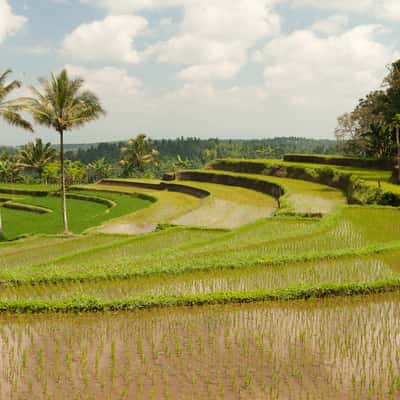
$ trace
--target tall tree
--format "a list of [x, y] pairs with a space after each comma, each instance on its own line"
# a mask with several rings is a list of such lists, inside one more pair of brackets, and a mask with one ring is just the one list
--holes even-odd
[[59, 134], [60, 144], [61, 185], [62, 210], [65, 235], [69, 233], [67, 210], [65, 176], [64, 145], [64, 138], [65, 132], [81, 127], [86, 124], [99, 118], [105, 114], [99, 99], [95, 94], [90, 91], [83, 89], [84, 84], [84, 80], [80, 78], [71, 79], [68, 75], [67, 69], [64, 69], [57, 75], [52, 74], [49, 80], [40, 79], [41, 88], [30, 87], [34, 97], [26, 99], [25, 108], [32, 114], [34, 121], [38, 124], [52, 128]]
[[[4, 120], [9, 124], [29, 131], [33, 131], [31, 124], [27, 120], [22, 117], [20, 112], [23, 110], [23, 106], [22, 101], [20, 98], [9, 99], [9, 95], [17, 89], [21, 87], [21, 82], [17, 80], [13, 80], [7, 83], [8, 76], [13, 72], [9, 69], [8, 69], [0, 75], [0, 117]], [[3, 232], [1, 214], [0, 215], [0, 239], [4, 238], [3, 237]]]
[[395, 133], [395, 138], [397, 157], [396, 159], [397, 163], [397, 176], [396, 180], [400, 185], [400, 113], [396, 114], [392, 120], [392, 121], [388, 126], [388, 130]]
[[42, 140], [38, 138], [35, 143], [29, 143], [25, 146], [19, 151], [19, 162], [22, 167], [35, 170], [38, 174], [41, 180], [45, 167], [56, 158], [57, 154], [56, 150], [52, 147], [51, 143], [44, 144]]
[[153, 148], [152, 141], [144, 134], [140, 134], [134, 139], [130, 139], [125, 147], [121, 147], [121, 157], [120, 164], [123, 169], [123, 176], [130, 176], [133, 172], [138, 171], [143, 173], [146, 166], [149, 165], [154, 165], [158, 163], [157, 157], [159, 152]]
[[[388, 73], [383, 82], [381, 89], [373, 91], [360, 100], [354, 110], [350, 114], [346, 114], [338, 118], [338, 127], [335, 132], [339, 143], [343, 137], [347, 142], [347, 149], [350, 148], [353, 153], [360, 155], [371, 155], [377, 157], [390, 158], [395, 156], [396, 138], [393, 130], [388, 129], [396, 115], [400, 112], [400, 59], [388, 66]], [[391, 142], [389, 147], [386, 143], [382, 146], [382, 140]]]

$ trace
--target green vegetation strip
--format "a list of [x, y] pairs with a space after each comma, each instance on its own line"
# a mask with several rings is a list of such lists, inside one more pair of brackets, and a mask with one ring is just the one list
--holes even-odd
[[0, 312], [21, 313], [72, 312], [88, 312], [130, 310], [149, 308], [223, 304], [260, 302], [265, 301], [287, 301], [362, 295], [368, 295], [391, 292], [400, 290], [400, 279], [395, 279], [380, 282], [343, 284], [337, 285], [331, 284], [316, 286], [305, 286], [271, 290], [264, 290], [248, 292], [236, 292], [216, 293], [201, 295], [132, 297], [126, 299], [110, 301], [104, 301], [96, 298], [88, 297], [71, 298], [58, 301], [25, 301], [15, 300], [0, 301]]
[[7, 201], [3, 206], [5, 208], [22, 211], [32, 212], [38, 214], [46, 214], [54, 212], [51, 209], [43, 207], [26, 204], [23, 204], [11, 201]]
[[168, 274], [173, 275], [183, 274], [188, 272], [243, 268], [260, 266], [271, 267], [291, 263], [327, 260], [333, 260], [355, 256], [363, 256], [383, 253], [387, 251], [396, 250], [400, 250], [400, 241], [394, 241], [385, 244], [369, 246], [357, 249], [351, 249], [335, 250], [321, 254], [316, 252], [298, 255], [293, 255], [270, 258], [260, 258], [248, 259], [235, 263], [202, 265], [192, 264], [180, 264], [168, 266], [165, 265], [131, 266], [114, 267], [109, 270], [105, 267], [104, 269], [98, 269], [76, 272], [65, 272], [55, 266], [52, 268], [46, 268], [37, 275], [34, 275], [41, 266], [26, 267], [19, 271], [18, 269], [4, 270], [0, 273], [0, 285], [13, 285], [40, 284], [68, 282], [84, 282], [106, 280], [119, 280]]

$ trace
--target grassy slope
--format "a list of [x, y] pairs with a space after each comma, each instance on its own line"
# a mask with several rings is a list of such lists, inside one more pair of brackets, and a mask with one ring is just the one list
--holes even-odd
[[0, 183], [0, 190], [4, 189], [5, 190], [20, 190], [18, 189], [25, 190], [36, 191], [51, 192], [55, 192], [60, 190], [59, 185], [34, 184], [12, 184]]
[[[51, 197], [14, 196], [15, 200], [22, 204], [25, 204], [47, 208], [53, 211], [52, 213], [41, 215], [25, 211], [10, 210], [3, 208], [2, 213], [5, 237], [9, 240], [24, 235], [39, 234], [54, 234], [62, 232], [62, 225], [60, 199], [57, 197]], [[106, 194], [102, 197], [116, 202], [116, 206], [112, 208], [108, 208], [107, 206], [89, 201], [70, 199], [68, 203], [70, 229], [75, 233], [80, 233], [89, 228], [100, 224], [107, 220], [131, 213], [151, 205], [151, 201], [121, 194], [114, 193], [112, 194]], [[88, 196], [94, 194], [90, 192], [82, 193]]]

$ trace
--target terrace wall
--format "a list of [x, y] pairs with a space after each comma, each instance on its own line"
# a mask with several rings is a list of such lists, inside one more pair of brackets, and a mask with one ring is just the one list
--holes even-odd
[[215, 174], [211, 172], [203, 171], [182, 171], [177, 174], [177, 178], [180, 180], [195, 181], [213, 183], [246, 188], [270, 195], [277, 199], [284, 195], [284, 189], [277, 184], [254, 178], [237, 176], [233, 176], [221, 174]]
[[211, 195], [209, 192], [205, 190], [184, 185], [172, 183], [167, 183], [163, 182], [157, 183], [152, 183], [129, 181], [130, 180], [123, 181], [119, 180], [105, 179], [100, 182], [100, 184], [105, 185], [132, 187], [155, 190], [176, 192], [189, 195], [198, 198], [205, 198]]

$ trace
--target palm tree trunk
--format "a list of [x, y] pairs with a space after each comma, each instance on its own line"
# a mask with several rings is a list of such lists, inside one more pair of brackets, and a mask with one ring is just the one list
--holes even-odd
[[59, 131], [60, 135], [60, 152], [61, 174], [61, 193], [62, 209], [64, 229], [64, 234], [67, 235], [69, 234], [68, 220], [67, 213], [66, 190], [65, 177], [65, 172], [64, 149], [64, 132], [61, 130]]
[[3, 240], [4, 239], [3, 230], [2, 223], [1, 210], [0, 213], [0, 240]]

